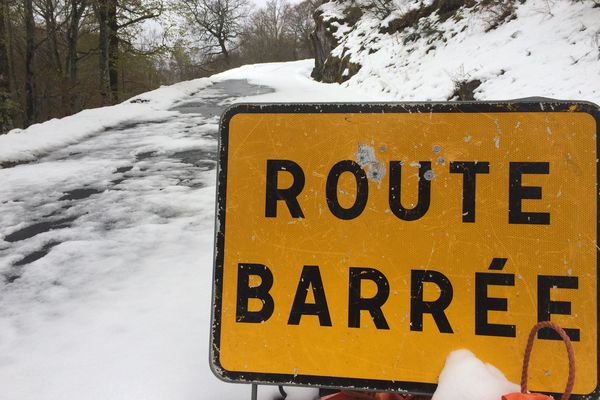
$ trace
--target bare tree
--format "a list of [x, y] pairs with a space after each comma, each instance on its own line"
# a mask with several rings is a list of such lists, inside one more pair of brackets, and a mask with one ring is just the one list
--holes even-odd
[[397, 6], [393, 0], [374, 0], [370, 3], [372, 7], [371, 10], [381, 21], [387, 18]]
[[230, 65], [230, 52], [236, 45], [236, 41], [243, 29], [243, 23], [248, 7], [248, 0], [180, 0], [180, 5], [185, 17], [194, 30], [199, 34], [199, 38], [202, 42], [201, 48], [203, 52], [209, 59], [215, 56], [221, 55], [228, 66]]
[[241, 44], [242, 57], [248, 62], [256, 62], [283, 61], [296, 59], [296, 46], [294, 34], [294, 30], [292, 26], [292, 6], [285, 0], [269, 0], [264, 7], [252, 14], [244, 32]]
[[99, 26], [99, 41], [100, 55], [99, 59], [101, 92], [105, 105], [119, 100], [119, 48], [122, 41], [128, 42], [126, 31], [140, 22], [160, 16], [163, 10], [163, 5], [161, 0], [152, 1], [132, 0], [119, 2], [115, 0], [94, 0], [94, 8]]
[[35, 96], [34, 65], [33, 65], [35, 53], [35, 26], [33, 10], [33, 4], [32, 0], [25, 0], [24, 5], [24, 14], [25, 36], [25, 92], [25, 127], [33, 124], [36, 120], [37, 113], [36, 112]]
[[98, 24], [99, 54], [99, 60], [100, 96], [101, 94], [103, 104], [105, 105], [110, 103], [110, 86], [108, 70], [108, 44], [109, 40], [108, 23], [108, 18], [109, 0], [96, 0], [93, 4]]
[[316, 0], [305, 0], [292, 7], [290, 18], [290, 28], [296, 42], [295, 51], [295, 58], [314, 58], [314, 49], [311, 37], [312, 33], [315, 29], [315, 22], [313, 16], [314, 12], [320, 6], [320, 1]]
[[9, 50], [9, 46], [7, 38], [7, 30], [8, 2], [7, 0], [0, 0], [0, 134], [5, 133], [13, 127], [13, 120], [12, 99], [10, 83], [9, 58], [8, 59]]
[[68, 21], [66, 33], [67, 49], [66, 69], [70, 79], [71, 86], [74, 86], [77, 80], [78, 65], [78, 57], [77, 48], [80, 35], [80, 25], [85, 12], [88, 6], [88, 0], [69, 0], [67, 11], [67, 21]]
[[62, 76], [62, 65], [59, 46], [59, 32], [61, 23], [58, 20], [58, 14], [62, 11], [56, 8], [63, 6], [61, 2], [54, 0], [36, 0], [34, 3], [34, 10], [41, 16], [45, 23], [45, 39], [48, 43], [48, 49], [50, 54], [51, 64], [55, 73]]
[[[24, 127], [50, 118], [68, 115], [85, 108], [114, 103], [119, 97], [130, 96], [152, 89], [171, 80], [174, 73], [167, 68], [161, 68], [164, 59], [160, 52], [164, 50], [167, 20], [149, 26], [141, 22], [159, 15], [166, 0], [0, 0], [0, 129], [2, 133], [14, 127]], [[150, 30], [155, 26], [160, 26], [154, 33]], [[101, 91], [98, 81], [104, 82]]]

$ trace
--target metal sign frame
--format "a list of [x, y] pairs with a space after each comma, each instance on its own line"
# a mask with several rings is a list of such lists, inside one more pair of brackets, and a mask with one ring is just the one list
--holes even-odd
[[[237, 104], [227, 109], [221, 117], [218, 156], [215, 241], [210, 350], [210, 367], [217, 377], [227, 382], [268, 384], [275, 385], [292, 385], [386, 391], [398, 391], [429, 395], [435, 391], [437, 384], [380, 380], [288, 374], [256, 373], [225, 370], [220, 362], [221, 312], [223, 289], [223, 276], [226, 208], [229, 125], [233, 117], [239, 114], [259, 114], [270, 113], [299, 114], [318, 113], [322, 114], [351, 113], [367, 114], [375, 113], [487, 113], [542, 112], [580, 112], [590, 114], [596, 120], [596, 154], [600, 156], [600, 108], [593, 103], [573, 101], [544, 100], [543, 101], [477, 102], [392, 103], [304, 104]], [[599, 397], [600, 393], [600, 366], [596, 366], [598, 373], [596, 389], [588, 395], [572, 395], [575, 400]], [[599, 217], [596, 223], [596, 244], [600, 230], [600, 195], [597, 191], [596, 208]], [[597, 264], [596, 268], [597, 280], [600, 275], [600, 246], [596, 253]], [[600, 165], [597, 161], [596, 168], [597, 188], [600, 188]], [[600, 349], [600, 324], [597, 320], [598, 339], [597, 348]], [[600, 312], [600, 292], [595, 299]], [[521, 359], [514, 362], [520, 363]], [[554, 395], [558, 393], [547, 393]]]

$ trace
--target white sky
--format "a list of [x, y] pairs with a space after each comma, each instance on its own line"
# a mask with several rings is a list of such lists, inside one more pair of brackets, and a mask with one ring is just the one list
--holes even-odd
[[[251, 4], [252, 3], [256, 4], [257, 8], [262, 7], [266, 4], [267, 0], [251, 0]], [[289, 3], [294, 4], [300, 3], [303, 0], [287, 0]]]

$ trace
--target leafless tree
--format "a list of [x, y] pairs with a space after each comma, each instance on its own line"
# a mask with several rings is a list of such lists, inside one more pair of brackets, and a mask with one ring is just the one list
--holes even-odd
[[382, 20], [388, 17], [397, 6], [393, 0], [374, 0], [370, 3], [372, 7], [372, 11], [378, 18]]
[[67, 47], [67, 52], [66, 69], [68, 73], [71, 86], [75, 85], [77, 80], [78, 64], [79, 58], [77, 50], [80, 34], [80, 25], [89, 4], [88, 0], [69, 0], [66, 14], [66, 18], [68, 22], [66, 33]]
[[264, 7], [252, 14], [248, 22], [244, 31], [241, 46], [242, 55], [245, 61], [250, 62], [285, 61], [295, 59], [295, 46], [291, 21], [291, 16], [292, 6], [285, 0], [269, 0]]
[[7, 31], [8, 0], [0, 0], [0, 134], [5, 133], [13, 127], [13, 120], [12, 99], [10, 83], [9, 58], [9, 47]]
[[35, 54], [35, 27], [33, 5], [32, 0], [25, 0], [24, 5], [25, 46], [25, 122], [25, 126], [29, 126], [35, 122], [37, 117], [36, 112], [36, 103], [34, 67], [33, 63]]
[[140, 22], [160, 16], [163, 11], [163, 3], [159, 0], [154, 1], [131, 0], [119, 2], [115, 0], [94, 0], [94, 9], [97, 17], [99, 28], [99, 45], [100, 51], [99, 55], [101, 93], [105, 104], [115, 103], [119, 98], [119, 48], [121, 43], [131, 44], [124, 32]]
[[237, 40], [243, 29], [243, 23], [248, 10], [248, 0], [180, 0], [180, 5], [184, 15], [191, 27], [199, 36], [201, 43], [201, 49], [205, 56], [209, 59], [215, 56], [222, 56], [226, 64], [230, 65], [231, 61], [230, 56], [231, 51], [236, 47]]
[[[65, 3], [54, 0], [33, 0], [34, 10], [45, 22], [45, 36], [44, 40], [48, 42], [48, 48], [50, 55], [51, 62], [51, 67], [54, 73], [62, 75], [63, 71], [59, 46], [59, 36], [62, 23], [58, 18], [62, 12], [61, 8]], [[39, 45], [36, 42], [36, 47]]]
[[296, 44], [296, 58], [310, 58], [314, 57], [314, 49], [312, 43], [311, 35], [315, 28], [315, 22], [313, 16], [314, 13], [321, 3], [317, 0], [305, 0], [291, 7], [291, 14], [289, 19], [291, 24], [290, 28], [295, 38]]

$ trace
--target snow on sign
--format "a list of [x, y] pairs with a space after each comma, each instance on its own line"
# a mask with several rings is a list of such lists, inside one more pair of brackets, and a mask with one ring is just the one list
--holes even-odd
[[[211, 362], [215, 374], [226, 381], [309, 385], [432, 393], [448, 353], [464, 347], [497, 367], [513, 382], [519, 382], [521, 362], [529, 329], [540, 319], [561, 323], [573, 340], [578, 370], [574, 393], [580, 396], [597, 393], [598, 381], [598, 124], [600, 112], [596, 105], [570, 102], [513, 103], [342, 104], [316, 105], [237, 105], [222, 116], [220, 136]], [[530, 370], [530, 390], [560, 393], [566, 381], [568, 367], [562, 341], [551, 331], [540, 332]]]

